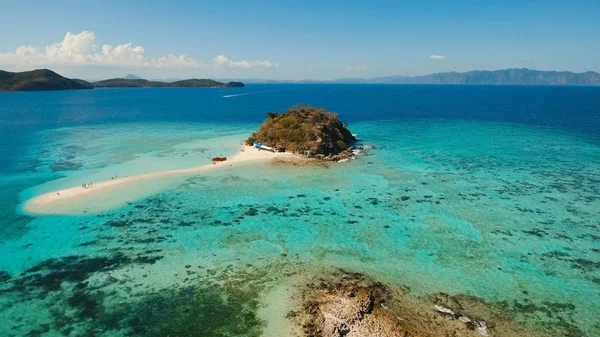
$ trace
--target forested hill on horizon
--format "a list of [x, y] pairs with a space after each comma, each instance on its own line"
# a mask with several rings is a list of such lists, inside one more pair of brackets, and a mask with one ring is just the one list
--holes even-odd
[[139, 78], [131, 78], [135, 75], [127, 75], [128, 78], [115, 78], [91, 83], [80, 79], [70, 79], [62, 76], [48, 69], [38, 69], [36, 70], [21, 72], [10, 72], [0, 70], [0, 91], [44, 91], [67, 90], [90, 89], [104, 87], [183, 87], [206, 88], [219, 88], [242, 87], [246, 86], [241, 82], [232, 82], [224, 83], [209, 79], [196, 79], [196, 78], [171, 82], [150, 81]]
[[329, 83], [352, 84], [433, 84], [456, 85], [600, 85], [600, 74], [596, 72], [590, 71], [582, 73], [575, 73], [567, 71], [549, 71], [533, 70], [525, 68], [520, 69], [512, 68], [492, 71], [485, 71], [477, 70], [465, 72], [443, 72], [420, 76], [396, 76], [365, 78], [343, 78], [331, 80], [309, 80], [289, 81], [254, 79], [249, 79], [243, 80], [247, 83]]
[[[308, 83], [355, 84], [411, 84], [440, 85], [511, 85], [600, 86], [600, 74], [592, 71], [581, 73], [575, 73], [567, 71], [543, 71], [524, 69], [507, 69], [491, 71], [445, 72], [413, 77], [407, 76], [397, 76], [366, 78], [345, 78], [330, 80], [278, 80], [256, 79], [242, 79], [246, 83]], [[47, 69], [38, 69], [24, 72], [10, 72], [0, 70], [0, 91], [31, 91], [89, 89], [103, 87], [222, 87], [242, 87], [246, 86], [238, 79], [217, 81], [209, 79], [192, 79], [168, 81], [150, 81], [130, 74], [123, 78], [116, 78], [92, 82], [76, 79], [69, 79]]]
[[154, 81], [150, 81], [143, 79], [114, 78], [106, 80], [94, 82], [90, 83], [96, 88], [121, 87], [208, 87], [215, 88], [222, 87], [220, 88], [231, 87], [244, 87], [245, 85], [241, 82], [230, 82], [224, 83], [209, 79], [190, 79], [171, 82]]
[[17, 73], [0, 70], [0, 91], [39, 91], [62, 90], [92, 89], [93, 88], [91, 84], [83, 80], [66, 78], [48, 69], [39, 69], [31, 71]]

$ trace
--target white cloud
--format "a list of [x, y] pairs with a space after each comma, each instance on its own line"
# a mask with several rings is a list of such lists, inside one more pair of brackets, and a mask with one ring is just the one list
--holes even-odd
[[214, 63], [216, 67], [223, 68], [236, 68], [240, 69], [259, 68], [274, 69], [279, 68], [279, 63], [274, 63], [268, 60], [262, 61], [248, 61], [244, 60], [238, 61], [234, 61], [230, 59], [223, 55], [219, 55], [214, 58]]
[[347, 67], [346, 68], [347, 71], [362, 71], [367, 69], [368, 67], [368, 65], [366, 64], [360, 64], [356, 65], [351, 65]]
[[446, 59], [446, 56], [442, 55], [438, 55], [434, 54], [428, 57], [433, 60], [442, 60]]
[[119, 66], [160, 69], [165, 68], [198, 68], [201, 64], [183, 55], [177, 56], [172, 54], [156, 58], [148, 58], [144, 56], [145, 49], [141, 46], [134, 46], [130, 43], [115, 46], [105, 45], [99, 48], [95, 45], [96, 39], [95, 33], [88, 31], [84, 31], [78, 34], [67, 33], [62, 41], [38, 49], [32, 46], [19, 46], [15, 52], [0, 53], [0, 65], [4, 65], [17, 67], [21, 66], [74, 65]]

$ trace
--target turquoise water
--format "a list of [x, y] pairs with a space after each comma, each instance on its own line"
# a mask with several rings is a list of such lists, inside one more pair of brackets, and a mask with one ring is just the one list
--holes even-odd
[[[364, 272], [393, 285], [405, 285], [423, 296], [437, 291], [475, 295], [515, 316], [521, 323], [566, 336], [600, 336], [600, 215], [600, 143], [597, 137], [599, 98], [594, 88], [533, 88], [370, 86], [314, 86], [299, 87], [265, 86], [240, 92], [259, 94], [222, 98], [238, 91], [101, 90], [48, 101], [46, 93], [19, 102], [18, 96], [0, 96], [12, 102], [4, 112], [49, 111], [29, 122], [5, 117], [3, 131], [16, 133], [3, 150], [0, 248], [2, 335], [161, 335], [156, 329], [172, 319], [169, 303], [187, 298], [186, 291], [199, 288], [213, 307], [200, 307], [217, 315], [203, 322], [208, 335], [273, 335], [279, 326], [262, 312], [278, 301], [268, 291], [307, 266], [338, 267]], [[212, 156], [234, 154], [243, 138], [257, 126], [267, 110], [313, 100], [337, 112], [372, 150], [352, 162], [310, 166], [259, 164], [129, 186], [96, 201], [109, 204], [119, 198], [127, 201], [105, 210], [77, 216], [31, 216], [20, 211], [19, 204], [32, 196], [90, 181], [207, 164]], [[129, 112], [115, 117], [113, 107]], [[220, 297], [240, 299], [221, 303]], [[137, 101], [128, 111], [126, 102]]]

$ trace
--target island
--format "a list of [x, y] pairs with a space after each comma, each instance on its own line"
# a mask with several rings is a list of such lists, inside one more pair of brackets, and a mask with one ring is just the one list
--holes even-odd
[[180, 88], [184, 87], [197, 88], [236, 88], [245, 87], [245, 83], [233, 81], [225, 83], [209, 79], [188, 79], [171, 82], [151, 81], [139, 78], [129, 74], [126, 78], [116, 78], [90, 83], [80, 79], [70, 79], [62, 76], [48, 69], [38, 69], [36, 70], [21, 72], [10, 72], [0, 70], [0, 91], [37, 91], [70, 90], [102, 88], [121, 88], [144, 87], [161, 87]]
[[329, 161], [345, 162], [367, 153], [371, 147], [367, 145], [356, 146], [357, 140], [344, 123], [339, 120], [336, 114], [323, 109], [305, 105], [296, 105], [283, 113], [267, 112], [268, 117], [259, 129], [244, 141], [245, 134], [240, 134], [239, 147], [232, 153], [227, 153], [214, 157], [209, 161], [200, 161], [198, 166], [167, 170], [102, 180], [83, 184], [73, 183], [72, 187], [51, 191], [34, 197], [25, 201], [22, 206], [22, 211], [30, 215], [55, 214], [81, 214], [104, 211], [126, 204], [132, 200], [132, 195], [126, 194], [125, 199], [113, 198], [110, 203], [96, 203], [96, 197], [106, 197], [105, 193], [135, 184], [144, 183], [151, 186], [155, 182], [170, 177], [196, 176], [219, 170], [225, 170], [252, 164], [274, 163], [295, 165], [316, 163], [326, 166]]
[[136, 87], [170, 87], [174, 88], [185, 87], [199, 87], [218, 88], [241, 87], [245, 87], [244, 83], [240, 82], [229, 82], [225, 83], [209, 79], [190, 79], [171, 82], [151, 81], [143, 79], [114, 78], [91, 83], [95, 88], [104, 88], [129, 87], [127, 88]]
[[354, 149], [350, 146], [357, 140], [348, 129], [346, 125], [339, 120], [337, 114], [330, 112], [323, 108], [317, 108], [306, 105], [298, 105], [286, 110], [285, 113], [267, 112], [268, 116], [259, 129], [246, 140], [246, 144], [263, 150], [279, 152], [293, 152], [315, 160], [336, 161], [345, 160], [354, 156]]
[[9, 72], [0, 70], [0, 91], [40, 91], [63, 90], [69, 90], [90, 89], [94, 88], [91, 84], [83, 80], [66, 78], [48, 69], [40, 69], [36, 70], [23, 72]]

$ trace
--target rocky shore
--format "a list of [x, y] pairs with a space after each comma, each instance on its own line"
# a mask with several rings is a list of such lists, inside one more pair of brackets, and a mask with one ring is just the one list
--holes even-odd
[[383, 337], [420, 337], [459, 336], [472, 337], [491, 336], [504, 337], [543, 336], [536, 333], [524, 331], [515, 325], [511, 319], [503, 314], [494, 310], [476, 298], [467, 296], [452, 296], [440, 293], [433, 295], [425, 301], [414, 298], [406, 288], [394, 289], [358, 273], [341, 271], [332, 275], [318, 278], [311, 282], [299, 293], [296, 308], [288, 314], [289, 318], [301, 327], [304, 336], [315, 337], [360, 337], [364, 336]]

